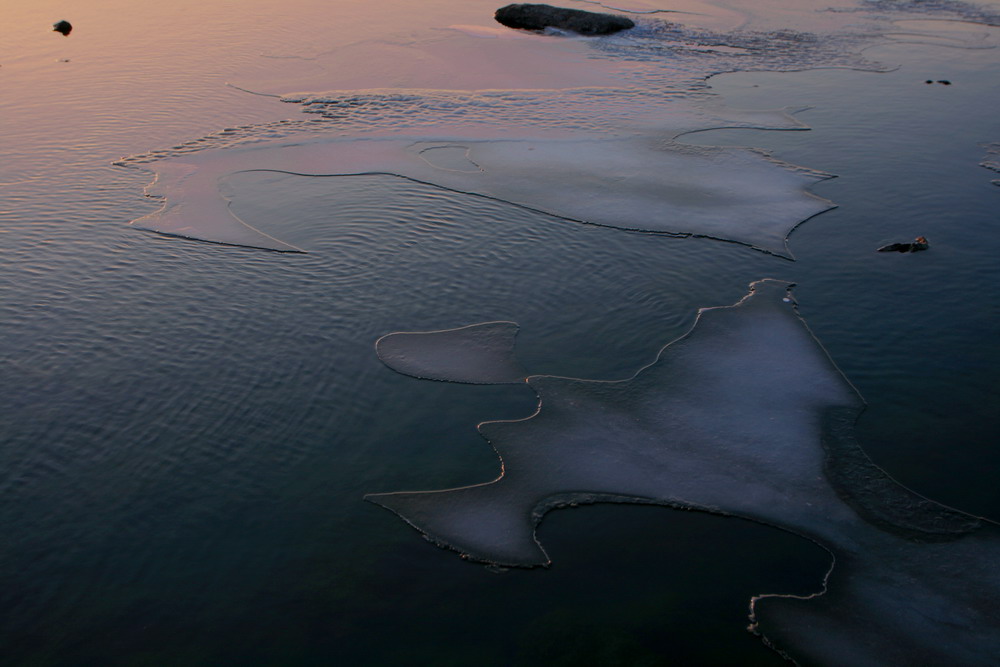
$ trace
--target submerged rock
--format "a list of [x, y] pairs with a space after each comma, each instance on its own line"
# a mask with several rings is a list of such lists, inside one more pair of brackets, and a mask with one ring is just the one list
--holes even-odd
[[913, 242], [905, 243], [892, 243], [878, 248], [877, 252], [900, 252], [904, 253], [920, 251], [928, 249], [929, 244], [926, 238], [922, 236], [918, 236]]
[[68, 36], [72, 30], [72, 26], [69, 22], [64, 20], [61, 20], [53, 25], [53, 30], [60, 33], [65, 36]]
[[548, 27], [552, 27], [575, 32], [585, 35], [605, 35], [634, 27], [634, 22], [624, 16], [557, 7], [544, 4], [511, 4], [497, 10], [494, 17], [499, 23], [512, 28], [530, 30], [542, 30]]

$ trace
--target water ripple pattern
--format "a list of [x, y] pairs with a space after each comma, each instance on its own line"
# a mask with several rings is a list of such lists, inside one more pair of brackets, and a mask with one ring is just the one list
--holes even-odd
[[[983, 145], [987, 152], [987, 156], [981, 163], [982, 166], [995, 172], [1000, 172], [1000, 142]], [[996, 185], [1000, 185], [1000, 179], [996, 179], [991, 182]]]

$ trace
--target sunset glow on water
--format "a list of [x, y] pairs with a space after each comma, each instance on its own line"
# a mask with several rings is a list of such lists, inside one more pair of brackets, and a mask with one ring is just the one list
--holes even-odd
[[[996, 145], [1000, 4], [873, 2], [566, 2], [567, 7], [627, 14], [636, 28], [603, 38], [509, 30], [492, 19], [497, 6], [480, 0], [140, 3], [4, 2], [0, 38], [0, 466], [0, 663], [15, 665], [726, 665], [785, 665], [779, 649], [804, 664], [996, 664], [1000, 635], [994, 600], [999, 414]], [[927, 237], [925, 253], [876, 253], [878, 246]]]

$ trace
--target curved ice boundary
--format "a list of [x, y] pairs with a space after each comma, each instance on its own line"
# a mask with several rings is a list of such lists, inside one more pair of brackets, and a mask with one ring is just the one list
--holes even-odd
[[376, 343], [376, 352], [381, 361], [397, 372], [419, 378], [475, 384], [501, 384], [523, 382], [527, 374], [514, 355], [515, 339], [519, 326], [513, 322], [500, 321], [476, 324], [454, 329], [428, 332], [396, 332], [382, 337]]
[[304, 250], [261, 231], [239, 218], [230, 208], [230, 201], [223, 196], [219, 189], [220, 174], [206, 180], [196, 166], [179, 162], [164, 162], [159, 164], [155, 179], [146, 189], [146, 196], [163, 199], [164, 206], [155, 213], [139, 218], [131, 222], [134, 227], [176, 237], [207, 241], [220, 244], [256, 248], [284, 252], [305, 252]]
[[604, 501], [651, 503], [736, 515], [783, 528], [824, 545], [836, 558], [823, 595], [806, 598], [763, 596], [753, 599], [753, 629], [779, 650], [808, 664], [995, 664], [1000, 652], [1000, 567], [1000, 532], [995, 524], [936, 504], [902, 487], [871, 462], [853, 438], [853, 426], [864, 404], [798, 315], [787, 283], [762, 279], [737, 305], [701, 310], [692, 331], [662, 349], [656, 361], [628, 380], [611, 382], [533, 375], [527, 380], [540, 397], [538, 411], [526, 420], [485, 422], [478, 428], [501, 458], [501, 475], [492, 482], [448, 490], [367, 495], [366, 499], [393, 511], [436, 543], [479, 561], [514, 566], [547, 565], [550, 559], [534, 534], [546, 511], [565, 504]]
[[[832, 175], [780, 162], [757, 150], [734, 147], [697, 147], [646, 137], [577, 136], [557, 139], [452, 139], [437, 141], [418, 137], [351, 139], [320, 137], [307, 141], [256, 144], [215, 151], [202, 151], [157, 162], [157, 177], [146, 194], [164, 198], [163, 209], [132, 222], [135, 227], [172, 235], [284, 251], [300, 249], [253, 228], [235, 216], [219, 190], [219, 180], [237, 172], [272, 171], [307, 176], [385, 175], [396, 176], [458, 192], [490, 198], [573, 221], [623, 229], [683, 236], [700, 236], [742, 243], [771, 253], [788, 256], [786, 239], [792, 229], [805, 220], [831, 208], [833, 203], [807, 192], [807, 187]], [[801, 127], [785, 113], [773, 112], [772, 119], [788, 129]]]
[[[338, 49], [315, 57], [332, 59], [328, 79], [305, 79], [315, 92], [274, 91], [285, 102], [296, 104], [312, 118], [230, 128], [173, 147], [125, 158], [116, 164], [152, 169], [158, 176], [147, 194], [164, 197], [164, 209], [133, 222], [137, 228], [220, 243], [287, 251], [301, 250], [237, 219], [218, 192], [218, 178], [247, 169], [268, 169], [308, 175], [389, 174], [506, 201], [569, 219], [629, 229], [730, 240], [786, 255], [784, 239], [795, 225], [830, 206], [803, 190], [827, 174], [780, 165], [748, 150], [679, 148], [671, 141], [684, 132], [725, 127], [804, 129], [802, 125], [780, 112], [745, 112], [725, 120], [698, 105], [711, 101], [704, 79], [719, 72], [757, 70], [782, 71], [824, 67], [886, 69], [863, 56], [865, 47], [890, 40], [899, 19], [932, 15], [995, 25], [997, 14], [957, 0], [874, 0], [857, 7], [832, 9], [815, 1], [773, 12], [765, 8], [722, 8], [711, 17], [692, 14], [684, 20], [712, 19], [700, 27], [642, 17], [635, 28], [617, 35], [587, 40], [588, 61], [582, 66], [540, 37], [531, 41], [538, 54], [546, 54], [544, 77], [534, 56], [525, 60], [520, 40], [501, 40], [503, 49], [483, 56], [482, 40], [458, 30], [431, 30], [434, 39], [400, 38], [408, 63], [435, 62], [436, 68], [417, 67], [417, 84], [392, 76], [384, 88], [338, 90], [337, 82], [352, 81], [352, 72], [340, 65]], [[420, 77], [449, 88], [471, 80], [482, 86], [499, 72], [504, 90], [441, 90]], [[934, 42], [937, 34], [930, 29], [920, 34]], [[367, 45], [381, 53], [382, 39]], [[244, 89], [255, 90], [251, 82], [239, 82]], [[647, 11], [662, 9], [644, 2]]]
[[[985, 144], [983, 147], [987, 150], [987, 155], [980, 164], [982, 166], [995, 172], [1000, 172], [1000, 142]], [[991, 182], [995, 185], [1000, 186], [1000, 179], [995, 179]]]
[[861, 0], [857, 8], [830, 10], [835, 11], [880, 12], [895, 14], [901, 13], [944, 17], [991, 26], [1000, 26], [1000, 13], [991, 9], [988, 3], [982, 5], [962, 0]]

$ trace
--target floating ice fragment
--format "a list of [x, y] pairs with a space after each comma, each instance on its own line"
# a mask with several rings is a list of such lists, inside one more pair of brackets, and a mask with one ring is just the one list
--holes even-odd
[[489, 196], [573, 220], [635, 230], [697, 235], [735, 241], [780, 253], [785, 252], [785, 238], [797, 223], [832, 207], [829, 202], [806, 192], [805, 188], [829, 175], [779, 164], [752, 150], [721, 148], [696, 148], [644, 140], [589, 140], [539, 142], [499, 141], [471, 144], [469, 158], [484, 170], [484, 177], [433, 179], [450, 188]]
[[415, 141], [411, 138], [333, 140], [272, 144], [194, 153], [157, 164], [157, 181], [148, 191], [165, 197], [164, 209], [132, 223], [158, 232], [225, 243], [288, 251], [300, 250], [252, 228], [235, 217], [218, 191], [218, 182], [229, 174], [245, 171], [273, 171], [316, 176], [371, 174], [394, 175], [460, 192], [487, 197], [574, 221], [633, 230], [708, 237], [734, 241], [778, 254], [787, 254], [785, 238], [797, 224], [832, 207], [831, 202], [806, 192], [808, 186], [830, 175], [778, 162], [758, 151], [734, 147], [703, 147], [639, 138], [590, 138], [572, 139]]
[[554, 507], [603, 500], [671, 505], [737, 515], [784, 528], [826, 546], [837, 557], [823, 595], [809, 597], [759, 596], [752, 602], [754, 629], [785, 654], [806, 664], [880, 665], [885, 664], [994, 665], [1000, 655], [1000, 567], [1000, 530], [995, 524], [934, 503], [899, 485], [867, 457], [854, 438], [853, 425], [864, 404], [798, 316], [784, 282], [765, 280], [753, 284], [751, 294], [733, 306], [702, 310], [691, 332], [662, 349], [656, 361], [626, 381], [607, 382], [540, 376], [527, 378], [540, 397], [537, 413], [526, 420], [486, 422], [479, 429], [501, 457], [501, 476], [491, 482], [449, 490], [371, 494], [367, 499], [393, 511], [433, 541], [477, 560], [504, 565], [544, 565], [550, 560], [533, 533], [545, 512]]
[[[701, 310], [694, 330], [662, 350], [657, 361], [627, 381], [605, 382], [532, 375], [527, 381], [539, 394], [539, 409], [533, 417], [519, 421], [482, 423], [480, 429], [502, 458], [504, 475], [491, 483], [447, 491], [374, 495], [368, 499], [395, 511], [434, 540], [481, 560], [513, 565], [542, 565], [549, 560], [532, 537], [535, 525], [549, 504], [608, 497], [700, 507], [749, 516], [814, 532], [817, 523], [832, 527], [850, 520], [851, 513], [823, 479], [824, 456], [817, 429], [825, 410], [835, 406], [860, 411], [862, 401], [825, 355], [784, 298], [787, 284], [762, 280], [748, 297], [735, 306]], [[482, 522], [489, 516], [494, 528]]]
[[164, 198], [164, 205], [159, 211], [135, 220], [131, 224], [138, 228], [173, 236], [203, 240], [228, 245], [251, 247], [286, 252], [303, 252], [303, 250], [272, 237], [254, 228], [241, 220], [230, 210], [229, 203], [220, 193], [218, 187], [218, 175], [212, 178], [203, 178], [194, 165], [177, 162], [159, 164], [156, 179], [146, 189], [146, 196]]
[[398, 372], [420, 378], [478, 384], [499, 384], [522, 382], [527, 374], [514, 357], [514, 345], [518, 327], [514, 322], [488, 322], [449, 330], [426, 332], [401, 332], [385, 335], [376, 342], [376, 351], [382, 362]]

